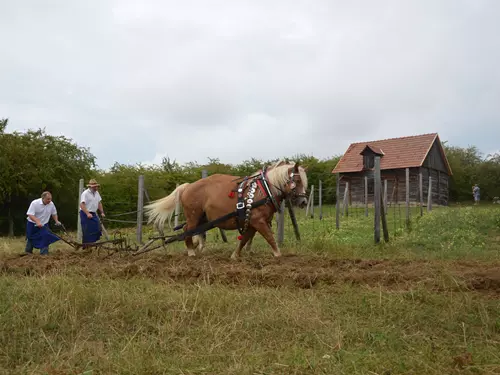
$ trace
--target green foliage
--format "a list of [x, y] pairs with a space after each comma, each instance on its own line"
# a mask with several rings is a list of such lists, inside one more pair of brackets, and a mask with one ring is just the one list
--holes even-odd
[[[39, 196], [43, 190], [49, 190], [53, 192], [54, 199], [63, 220], [66, 219], [68, 229], [76, 227], [76, 196], [78, 181], [82, 177], [86, 181], [91, 177], [97, 178], [102, 185], [101, 189], [106, 211], [110, 218], [117, 214], [135, 211], [137, 207], [138, 177], [144, 174], [146, 190], [150, 199], [154, 200], [169, 194], [178, 183], [193, 182], [201, 178], [204, 168], [210, 175], [218, 173], [229, 174], [242, 177], [254, 173], [266, 165], [270, 165], [279, 159], [263, 160], [255, 158], [236, 164], [223, 163], [217, 158], [209, 158], [207, 163], [190, 162], [182, 165], [166, 156], [159, 165], [152, 166], [115, 164], [107, 171], [95, 169], [95, 158], [86, 148], [76, 145], [68, 138], [61, 136], [57, 137], [46, 134], [44, 130], [30, 130], [25, 133], [6, 133], [8, 119], [1, 119], [0, 124], [0, 195], [0, 233], [5, 233], [15, 228], [17, 233], [24, 231], [25, 210], [30, 201]], [[450, 201], [472, 201], [472, 185], [477, 182], [481, 189], [481, 200], [484, 201], [500, 195], [500, 154], [483, 157], [475, 146], [464, 148], [450, 146], [443, 142], [453, 173], [450, 183]], [[336, 176], [331, 172], [340, 159], [340, 154], [322, 160], [308, 155], [300, 154], [289, 158], [289, 161], [297, 161], [308, 169], [309, 189], [314, 185], [317, 190], [321, 180], [323, 189], [323, 205], [335, 204]], [[120, 219], [132, 221], [137, 217], [133, 213]], [[110, 227], [118, 227], [126, 224], [113, 222]]]
[[[2, 207], [2, 213], [0, 217], [0, 231], [20, 233], [24, 231], [25, 213], [31, 200], [38, 198], [44, 190], [51, 191], [62, 220], [70, 218], [69, 214], [76, 212], [76, 201], [75, 192], [77, 192], [79, 178], [88, 178], [95, 164], [95, 157], [85, 148], [80, 147], [64, 136], [53, 136], [46, 134], [45, 130], [30, 130], [25, 133], [4, 133], [8, 120], [2, 120], [0, 127], [0, 187], [0, 207]], [[7, 230], [7, 223], [11, 224]]]
[[500, 196], [500, 155], [496, 154], [482, 157], [478, 149], [474, 146], [463, 148], [445, 145], [445, 151], [453, 173], [450, 186], [450, 200], [457, 202], [464, 201], [472, 201], [472, 188], [473, 184], [477, 183], [481, 190], [481, 200], [489, 200], [496, 196]]

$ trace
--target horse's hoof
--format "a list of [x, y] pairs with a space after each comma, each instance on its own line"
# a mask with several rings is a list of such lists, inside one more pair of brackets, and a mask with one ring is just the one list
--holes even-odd
[[196, 253], [195, 252], [191, 250], [192, 251], [188, 251], [188, 256], [192, 257], [196, 256]]

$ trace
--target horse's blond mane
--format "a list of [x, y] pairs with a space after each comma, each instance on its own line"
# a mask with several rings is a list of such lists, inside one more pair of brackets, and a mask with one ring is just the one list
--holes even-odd
[[[283, 189], [285, 185], [289, 182], [290, 178], [289, 173], [289, 169], [294, 167], [296, 163], [285, 163], [284, 161], [280, 161], [270, 168], [267, 173], [267, 177], [271, 185], [271, 189], [273, 190], [273, 193], [277, 194], [279, 190], [275, 188], [277, 187]], [[306, 174], [303, 168], [299, 166], [299, 173], [303, 185], [305, 190], [307, 190], [308, 183]]]

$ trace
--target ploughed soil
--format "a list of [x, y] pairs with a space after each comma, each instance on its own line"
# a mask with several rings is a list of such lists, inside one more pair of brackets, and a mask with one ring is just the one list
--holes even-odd
[[238, 260], [229, 259], [230, 253], [218, 254], [208, 253], [190, 257], [184, 254], [158, 254], [148, 253], [137, 256], [122, 253], [106, 254], [92, 252], [55, 250], [48, 256], [32, 255], [26, 256], [0, 255], [0, 275], [10, 275], [22, 277], [48, 275], [80, 275], [96, 278], [108, 278], [125, 279], [140, 277], [159, 281], [177, 283], [190, 283], [221, 284], [235, 286], [255, 286], [309, 288], [325, 286], [341, 286], [347, 284], [397, 290], [405, 290], [423, 287], [436, 291], [474, 291], [500, 296], [500, 262], [420, 260], [385, 259], [337, 259], [332, 255], [326, 256], [294, 254], [275, 259], [270, 254], [244, 255]]

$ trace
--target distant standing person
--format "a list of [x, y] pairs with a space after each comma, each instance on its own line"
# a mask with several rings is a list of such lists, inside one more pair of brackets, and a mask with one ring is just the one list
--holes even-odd
[[479, 203], [480, 199], [480, 189], [476, 183], [473, 187], [473, 194], [475, 205], [477, 205]]
[[81, 194], [80, 205], [80, 217], [82, 229], [82, 243], [86, 243], [97, 242], [100, 238], [102, 234], [101, 226], [97, 214], [98, 208], [103, 218], [105, 215], [102, 203], [102, 199], [98, 191], [99, 185], [95, 179], [91, 179], [87, 185], [88, 188]]
[[27, 217], [26, 238], [27, 240], [25, 249], [25, 253], [32, 254], [34, 248], [40, 249], [40, 255], [48, 255], [49, 245], [59, 240], [59, 238], [49, 231], [48, 224], [51, 216], [57, 225], [61, 225], [58, 219], [57, 211], [55, 205], [52, 201], [52, 194], [46, 191], [41, 194], [41, 198], [36, 199], [32, 201], [26, 213]]

